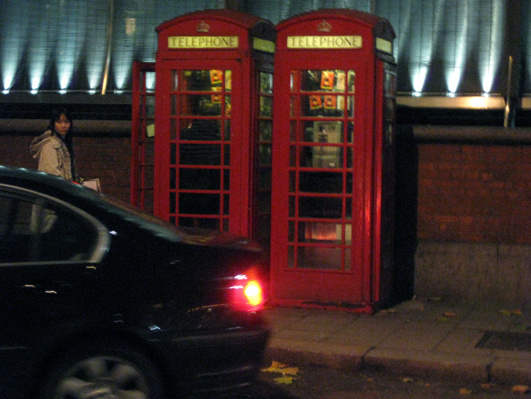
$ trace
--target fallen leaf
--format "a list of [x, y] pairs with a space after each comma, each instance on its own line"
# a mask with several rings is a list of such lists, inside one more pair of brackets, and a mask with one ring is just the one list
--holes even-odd
[[486, 389], [491, 389], [496, 386], [496, 384], [488, 383], [483, 383], [485, 384], [481, 384], [481, 388]]
[[521, 394], [525, 394], [529, 392], [529, 387], [525, 385], [516, 385], [512, 387], [511, 391], [514, 393]]
[[299, 369], [295, 367], [285, 367], [287, 368], [283, 368], [279, 369], [282, 374], [287, 375], [297, 375], [299, 371]]
[[459, 391], [460, 394], [463, 395], [468, 395], [472, 394], [472, 390], [470, 390], [466, 388], [461, 388]]
[[274, 381], [279, 384], [284, 384], [288, 385], [293, 383], [293, 377], [286, 376], [282, 376], [282, 377], [275, 378]]
[[442, 297], [432, 297], [428, 299], [428, 301], [433, 302], [440, 302], [442, 301]]
[[282, 369], [288, 366], [277, 361], [272, 361], [272, 363], [270, 367], [265, 369], [260, 370], [263, 372], [281, 372]]
[[406, 377], [401, 380], [405, 383], [409, 383], [413, 382], [413, 379], [409, 377]]
[[299, 373], [299, 369], [296, 367], [287, 367], [287, 365], [276, 361], [273, 361], [271, 366], [269, 368], [263, 369], [260, 371], [265, 372], [277, 373], [282, 374], [283, 377], [290, 375], [295, 376]]
[[444, 311], [443, 316], [448, 317], [454, 317], [457, 315], [453, 312], [447, 312], [449, 311], [445, 312]]
[[447, 317], [438, 317], [437, 320], [439, 322], [448, 322], [449, 320], [449, 318]]
[[514, 310], [501, 310], [501, 313], [507, 316], [516, 315], [522, 315], [522, 311], [517, 309], [512, 309]]

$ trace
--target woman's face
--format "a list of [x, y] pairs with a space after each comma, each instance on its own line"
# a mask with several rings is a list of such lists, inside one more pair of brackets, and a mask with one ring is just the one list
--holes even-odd
[[61, 114], [59, 118], [55, 122], [54, 127], [56, 132], [63, 136], [65, 136], [69, 131], [71, 126], [71, 122], [68, 119], [64, 114]]

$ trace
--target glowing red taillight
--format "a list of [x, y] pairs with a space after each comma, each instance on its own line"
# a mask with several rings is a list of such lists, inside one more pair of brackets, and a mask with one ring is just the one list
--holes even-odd
[[261, 283], [258, 279], [252, 279], [245, 275], [235, 276], [233, 285], [231, 285], [232, 300], [231, 301], [232, 305], [239, 310], [248, 311], [256, 311], [262, 309], [265, 301], [264, 289]]
[[257, 306], [263, 304], [263, 291], [261, 286], [259, 282], [254, 280], [248, 282], [244, 289], [244, 294], [248, 302], [252, 306]]

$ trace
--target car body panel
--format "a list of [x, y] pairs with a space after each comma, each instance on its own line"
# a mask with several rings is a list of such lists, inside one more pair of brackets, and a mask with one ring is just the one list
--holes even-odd
[[[62, 179], [38, 172], [0, 166], [0, 325], [0, 394], [15, 398], [32, 389], [46, 373], [47, 365], [67, 349], [95, 340], [112, 343], [119, 340], [150, 356], [167, 378], [169, 387], [198, 391], [227, 389], [248, 382], [259, 370], [269, 334], [267, 326], [259, 312], [237, 310], [230, 302], [231, 295], [240, 278], [252, 275], [265, 283], [267, 271], [260, 248], [246, 239], [219, 232], [183, 230], [111, 200], [101, 194]], [[17, 252], [15, 248], [28, 248]]]

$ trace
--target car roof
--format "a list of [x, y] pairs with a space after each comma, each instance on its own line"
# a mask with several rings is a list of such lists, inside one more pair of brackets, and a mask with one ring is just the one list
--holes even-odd
[[0, 165], [0, 184], [6, 184], [31, 190], [54, 197], [79, 207], [84, 210], [97, 208], [99, 211], [118, 218], [122, 221], [129, 223], [160, 238], [175, 242], [184, 242], [196, 244], [223, 245], [230, 241], [250, 248], [254, 247], [253, 243], [245, 239], [241, 241], [235, 240], [233, 235], [216, 231], [212, 231], [184, 228], [172, 225], [129, 204], [118, 201], [79, 184], [68, 181], [63, 178], [32, 169], [4, 166]]
[[56, 196], [61, 197], [66, 194], [67, 195], [74, 196], [81, 195], [87, 191], [82, 189], [81, 185], [68, 181], [63, 178], [35, 170], [26, 168], [13, 167], [0, 165], [0, 183], [11, 184], [28, 189], [33, 189], [37, 191]]
[[143, 230], [160, 237], [174, 241], [181, 241], [182, 237], [177, 229], [165, 222], [127, 204], [107, 197], [91, 189], [86, 188], [79, 184], [68, 181], [61, 177], [30, 169], [5, 166], [0, 165], [0, 185], [4, 184], [26, 189], [50, 196], [74, 205], [86, 211], [90, 209], [98, 209], [98, 213], [116, 217], [123, 222], [132, 224]]

